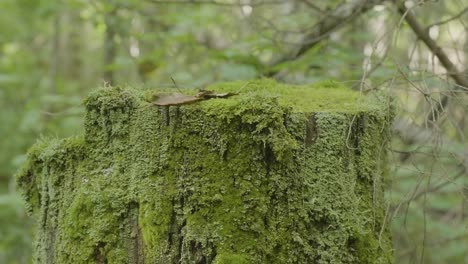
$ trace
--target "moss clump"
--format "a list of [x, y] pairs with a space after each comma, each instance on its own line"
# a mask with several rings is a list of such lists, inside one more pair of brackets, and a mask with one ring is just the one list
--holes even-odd
[[18, 182], [38, 223], [35, 262], [40, 263], [353, 263], [392, 263], [391, 245], [384, 219], [383, 186], [386, 170], [385, 151], [390, 116], [383, 101], [365, 97], [341, 87], [299, 87], [282, 85], [269, 80], [214, 85], [206, 89], [240, 93], [225, 99], [215, 99], [178, 107], [154, 107], [144, 99], [159, 91], [140, 91], [131, 89], [103, 88], [90, 95], [86, 102], [85, 135], [69, 139], [40, 142], [29, 151], [28, 161], [18, 175]]

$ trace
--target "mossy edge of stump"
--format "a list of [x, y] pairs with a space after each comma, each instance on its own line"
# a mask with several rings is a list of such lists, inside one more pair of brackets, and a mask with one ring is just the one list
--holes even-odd
[[[17, 182], [37, 223], [34, 263], [320, 263], [393, 263], [393, 253], [385, 209], [384, 190], [388, 173], [387, 148], [392, 111], [386, 96], [365, 96], [331, 82], [308, 86], [289, 86], [268, 80], [215, 84], [207, 89], [222, 92], [236, 92], [235, 96], [207, 100], [188, 105], [157, 107], [148, 99], [164, 90], [140, 90], [129, 88], [104, 88], [96, 90], [85, 101], [86, 110], [84, 135], [63, 139], [42, 140], [29, 149], [27, 161], [17, 175]], [[197, 91], [183, 90], [189, 94]]]

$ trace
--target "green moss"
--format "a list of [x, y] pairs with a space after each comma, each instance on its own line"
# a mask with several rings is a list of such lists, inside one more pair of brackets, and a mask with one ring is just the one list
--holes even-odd
[[31, 148], [26, 165], [18, 174], [18, 182], [38, 222], [38, 235], [35, 261], [61, 263], [392, 263], [391, 243], [385, 226], [383, 192], [386, 169], [385, 150], [390, 115], [386, 112], [385, 101], [364, 97], [331, 82], [309, 87], [288, 86], [267, 80], [214, 85], [207, 90], [238, 92], [237, 96], [209, 100], [189, 105], [166, 107], [151, 106], [146, 99], [158, 91], [140, 91], [131, 89], [107, 88], [96, 91], [86, 101], [85, 135], [71, 139], [44, 141]]
[[227, 83], [219, 83], [206, 88], [206, 89], [221, 92], [231, 92], [238, 93], [238, 96], [226, 99], [227, 102], [219, 102], [219, 100], [213, 100], [204, 102], [207, 106], [213, 105], [218, 108], [220, 104], [226, 105], [235, 104], [239, 101], [256, 96], [260, 98], [277, 98], [279, 105], [287, 107], [291, 107], [293, 111], [306, 113], [319, 112], [335, 112], [354, 113], [362, 111], [368, 111], [377, 109], [375, 100], [361, 95], [357, 92], [332, 81], [323, 82], [312, 85], [306, 85], [298, 86], [282, 84], [269, 79], [264, 80], [242, 81]]
[[213, 263], [216, 264], [248, 264], [252, 263], [249, 259], [249, 258], [244, 255], [238, 254], [233, 254], [226, 253], [218, 255], [217, 256]]

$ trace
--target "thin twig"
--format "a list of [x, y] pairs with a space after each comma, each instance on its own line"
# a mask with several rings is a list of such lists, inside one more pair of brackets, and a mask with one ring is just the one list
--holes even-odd
[[398, 1], [397, 5], [399, 11], [402, 15], [408, 24], [414, 32], [426, 45], [434, 55], [438, 58], [441, 63], [445, 68], [449, 76], [452, 77], [457, 84], [463, 87], [468, 87], [468, 79], [464, 76], [462, 72], [458, 71], [457, 67], [451, 61], [448, 56], [436, 42], [430, 37], [428, 33], [419, 22], [416, 17], [412, 12], [407, 9], [402, 1]]
[[468, 6], [456, 15], [445, 20], [444, 20], [437, 22], [431, 24], [426, 27], [426, 31], [427, 30], [434, 26], [438, 26], [450, 22], [459, 18], [466, 14], [468, 14]]
[[[297, 59], [303, 55], [321, 41], [340, 28], [346, 25], [361, 14], [366, 12], [372, 8], [372, 7], [385, 1], [386, 0], [361, 0], [359, 1], [346, 2], [339, 6], [327, 16], [320, 20], [312, 30], [305, 35], [304, 39], [299, 46], [290, 52], [275, 59], [270, 64], [271, 69], [280, 64]], [[264, 75], [271, 77], [274, 76], [278, 73], [278, 70], [271, 70]]]

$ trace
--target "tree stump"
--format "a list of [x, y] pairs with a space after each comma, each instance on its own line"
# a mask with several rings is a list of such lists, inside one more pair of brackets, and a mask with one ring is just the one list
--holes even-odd
[[[331, 82], [310, 86], [288, 86], [269, 80], [218, 84], [207, 88], [218, 92], [229, 92], [237, 94], [226, 98], [215, 98], [188, 104], [155, 107], [149, 98], [164, 91], [111, 88], [102, 88], [91, 94], [85, 101], [86, 110], [84, 135], [65, 139], [42, 140], [29, 150], [27, 162], [17, 175], [17, 180], [37, 225], [34, 261], [40, 263], [289, 263], [393, 263], [392, 246], [388, 230], [384, 192], [387, 172], [387, 146], [391, 113], [386, 97], [365, 96]], [[197, 91], [184, 90], [189, 94]]]

